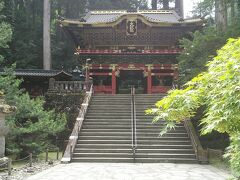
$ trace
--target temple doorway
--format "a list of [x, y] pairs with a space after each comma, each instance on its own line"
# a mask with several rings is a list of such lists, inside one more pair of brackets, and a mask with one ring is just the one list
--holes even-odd
[[120, 73], [119, 77], [117, 79], [117, 93], [120, 94], [130, 94], [131, 92], [131, 86], [134, 86], [135, 88], [135, 93], [138, 94], [142, 94], [146, 93], [147, 89], [147, 82], [146, 78], [144, 78], [143, 70], [121, 70]]

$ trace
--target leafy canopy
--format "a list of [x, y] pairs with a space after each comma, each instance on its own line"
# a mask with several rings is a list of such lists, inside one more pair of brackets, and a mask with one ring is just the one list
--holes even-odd
[[10, 130], [7, 139], [7, 146], [13, 153], [21, 155], [30, 152], [38, 153], [51, 143], [49, 140], [49, 136], [54, 136], [61, 132], [65, 129], [66, 122], [66, 118], [64, 114], [58, 114], [53, 111], [48, 111], [44, 110], [44, 102], [42, 98], [31, 99], [29, 95], [22, 90], [19, 90], [20, 86], [21, 80], [17, 80], [13, 74], [13, 69], [6, 69], [6, 76], [0, 76], [0, 90], [4, 92], [4, 97], [7, 104], [18, 107], [17, 108], [16, 112], [10, 115], [6, 119], [7, 124]]
[[240, 159], [239, 147], [240, 127], [240, 117], [239, 113], [240, 105], [240, 38], [238, 39], [229, 39], [228, 43], [223, 48], [219, 50], [216, 57], [210, 62], [207, 65], [208, 70], [194, 78], [186, 84], [184, 89], [180, 90], [173, 90], [169, 92], [167, 96], [160, 101], [156, 103], [156, 108], [147, 110], [147, 113], [156, 115], [155, 120], [163, 119], [167, 121], [168, 127], [164, 129], [163, 133], [170, 128], [174, 128], [174, 123], [184, 121], [185, 119], [192, 118], [199, 107], [204, 105], [206, 108], [204, 118], [200, 121], [203, 126], [202, 130], [202, 134], [210, 133], [214, 130], [223, 133], [228, 133], [232, 141], [229, 151], [233, 169], [240, 175], [240, 165], [238, 160]]
[[[19, 88], [22, 81], [18, 79], [13, 75], [15, 67], [14, 66], [8, 69], [5, 69], [5, 75], [0, 76], [0, 90], [1, 98], [4, 92], [4, 98], [7, 104], [18, 107], [17, 108], [16, 112], [8, 116], [6, 120], [8, 126], [10, 131], [7, 137], [7, 147], [15, 153], [20, 155], [30, 151], [38, 153], [48, 144], [48, 136], [55, 135], [65, 129], [66, 119], [64, 114], [57, 114], [53, 111], [46, 111], [43, 107], [44, 103], [43, 99], [39, 98], [35, 99], [31, 99], [29, 95]], [[4, 22], [5, 18], [2, 14], [2, 10], [4, 6], [3, 0], [0, 0], [0, 50], [3, 49], [8, 50], [8, 43], [11, 41], [12, 33], [11, 27], [8, 23]], [[0, 60], [1, 60], [0, 65], [2, 65], [2, 63], [9, 64], [1, 55]], [[1, 106], [3, 104], [0, 100]]]

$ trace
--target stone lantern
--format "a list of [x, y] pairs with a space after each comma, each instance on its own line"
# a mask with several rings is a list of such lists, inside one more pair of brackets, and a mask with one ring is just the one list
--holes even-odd
[[0, 113], [0, 158], [3, 158], [5, 154], [5, 136], [7, 132], [7, 127], [5, 125], [5, 112], [4, 114], [1, 110]]
[[5, 115], [14, 111], [15, 109], [16, 108], [5, 104], [4, 100], [2, 98], [2, 94], [0, 91], [0, 159], [4, 157], [5, 155], [5, 135], [7, 134], [8, 130], [8, 129], [5, 123]]

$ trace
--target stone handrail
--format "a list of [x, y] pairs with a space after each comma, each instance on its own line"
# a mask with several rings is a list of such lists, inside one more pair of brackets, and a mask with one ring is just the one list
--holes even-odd
[[54, 79], [50, 79], [49, 84], [49, 92], [64, 92], [62, 93], [67, 92], [80, 92], [84, 90], [85, 84], [83, 81], [55, 81]]
[[203, 148], [200, 141], [198, 135], [197, 137], [196, 131], [190, 119], [188, 119], [184, 121], [184, 125], [187, 131], [189, 137], [190, 137], [193, 147], [194, 148], [197, 159], [200, 163], [208, 163], [208, 154], [207, 150], [203, 149]]
[[135, 161], [136, 154], [137, 148], [137, 131], [136, 126], [137, 128], [136, 119], [136, 112], [135, 97], [135, 88], [133, 85], [131, 88], [131, 113], [132, 129], [132, 148], [134, 163]]
[[80, 130], [81, 130], [83, 122], [85, 118], [86, 113], [93, 93], [93, 86], [91, 86], [90, 91], [86, 92], [86, 94], [83, 102], [81, 106], [81, 108], [72, 132], [70, 137], [63, 157], [61, 161], [63, 163], [70, 163], [72, 159], [72, 157], [75, 147], [77, 143], [78, 138]]

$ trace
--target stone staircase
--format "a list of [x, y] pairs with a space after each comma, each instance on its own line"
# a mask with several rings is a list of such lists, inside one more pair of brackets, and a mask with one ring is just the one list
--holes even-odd
[[[87, 114], [86, 118], [84, 121], [75, 150], [73, 155], [72, 162], [134, 162], [132, 148], [131, 109], [131, 95], [126, 94], [112, 95], [95, 94], [92, 99]], [[137, 149], [135, 162], [147, 163], [158, 162], [197, 163], [196, 158], [191, 144], [184, 127], [181, 123], [175, 130], [168, 133], [162, 137], [159, 137], [160, 128], [163, 124], [163, 121], [156, 124], [152, 124], [152, 117], [144, 115], [144, 110], [154, 104], [156, 100], [161, 98], [161, 95], [136, 95], [135, 99], [136, 101], [137, 123]]]
[[159, 162], [184, 163], [197, 163], [196, 157], [192, 146], [186, 130], [183, 124], [177, 125], [176, 129], [169, 132], [163, 136], [159, 136], [161, 129], [164, 125], [164, 121], [160, 121], [154, 124], [152, 122], [153, 116], [146, 116], [144, 111], [149, 108], [153, 107], [156, 101], [164, 97], [164, 95], [155, 94], [149, 95], [146, 94], [142, 95], [140, 94], [135, 96], [136, 111], [137, 127], [137, 145], [136, 162], [148, 163]]
[[131, 113], [131, 106], [130, 95], [102, 95], [94, 95], [91, 101], [83, 127], [80, 133], [78, 143], [75, 149], [72, 161], [75, 162], [133, 162], [133, 157], [131, 147], [131, 119], [130, 121]]

